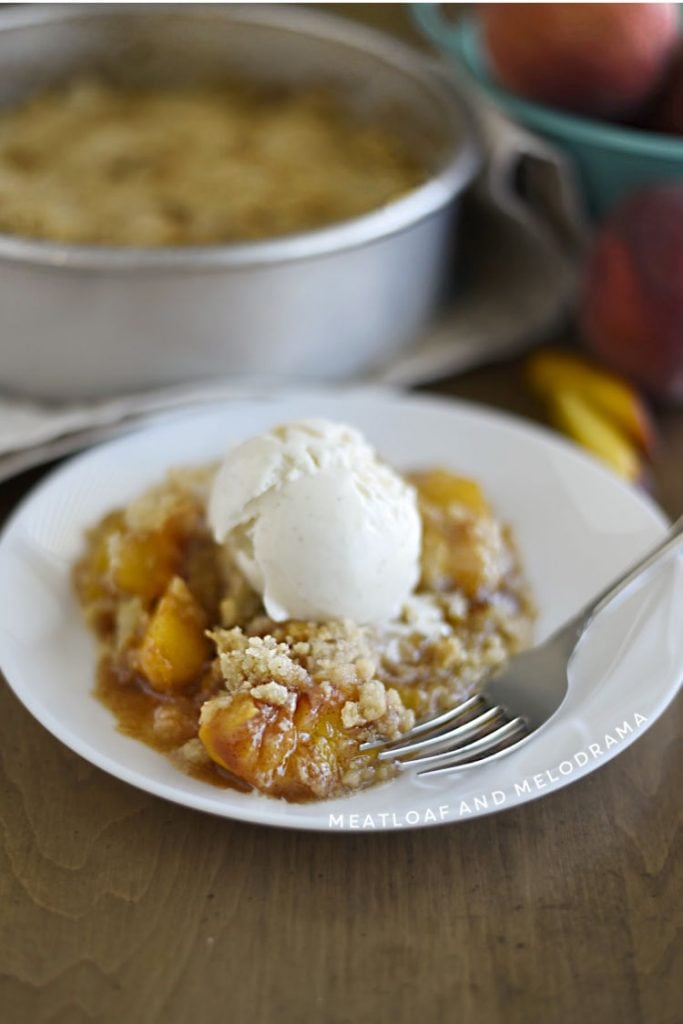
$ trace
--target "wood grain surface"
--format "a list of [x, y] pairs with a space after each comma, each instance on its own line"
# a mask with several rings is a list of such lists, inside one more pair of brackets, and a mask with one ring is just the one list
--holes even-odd
[[[215, 819], [159, 801], [115, 780], [73, 755], [32, 720], [6, 687], [0, 693], [0, 1019], [9, 1024], [244, 1022], [351, 1024], [361, 1021], [438, 1022], [681, 1024], [682, 1015], [681, 852], [682, 707], [680, 702], [629, 750], [589, 778], [536, 802], [495, 816], [439, 829], [382, 835], [295, 834]], [[532, 415], [515, 364], [468, 375], [441, 390]], [[655, 470], [655, 491], [671, 514], [683, 510], [683, 415], [659, 417], [662, 442]], [[38, 470], [0, 488], [0, 507], [4, 514], [41, 474]]]
[[[683, 708], [680, 701], [630, 749], [592, 776], [541, 800], [492, 817], [438, 829], [382, 835], [296, 834], [219, 820], [162, 802], [109, 777], [71, 753], [36, 724], [4, 685], [0, 692], [0, 1020], [7, 1024], [219, 1024], [275, 1022], [286, 1024], [408, 1024], [450, 1021], [466, 1024], [680, 1024], [683, 1019], [681, 804]], [[655, 494], [671, 515], [683, 512], [683, 415], [672, 413], [658, 417], [662, 441], [653, 474]], [[468, 375], [440, 389], [534, 417], [515, 364]], [[0, 488], [0, 511], [4, 517], [43, 471], [35, 471]], [[405, 11], [369, 12], [372, 19], [405, 27]]]

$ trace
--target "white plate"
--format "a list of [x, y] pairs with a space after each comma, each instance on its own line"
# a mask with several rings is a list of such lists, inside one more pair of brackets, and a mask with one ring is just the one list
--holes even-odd
[[112, 715], [91, 696], [95, 667], [93, 640], [84, 627], [70, 585], [70, 568], [81, 547], [84, 529], [112, 507], [124, 503], [163, 475], [167, 466], [202, 462], [219, 456], [230, 443], [294, 416], [325, 416], [355, 424], [398, 467], [445, 465], [481, 480], [501, 517], [513, 525], [540, 610], [536, 636], [543, 638], [656, 541], [665, 532], [666, 518], [646, 496], [629, 488], [592, 460], [551, 434], [498, 413], [460, 403], [367, 389], [353, 392], [311, 392], [246, 399], [172, 416], [73, 459], [44, 480], [17, 509], [0, 542], [0, 665], [20, 700], [47, 729], [77, 753], [112, 775], [159, 796], [202, 811], [258, 823], [317, 830], [396, 829], [476, 817], [545, 795], [595, 770], [633, 742], [671, 702], [678, 688], [683, 662], [683, 576], [680, 559], [672, 559], [637, 593], [605, 611], [582, 644], [572, 667], [570, 693], [560, 711], [528, 744], [495, 762], [445, 777], [419, 779], [410, 775], [344, 799], [309, 805], [292, 805], [258, 795], [218, 789], [181, 774], [164, 756], [117, 732]]

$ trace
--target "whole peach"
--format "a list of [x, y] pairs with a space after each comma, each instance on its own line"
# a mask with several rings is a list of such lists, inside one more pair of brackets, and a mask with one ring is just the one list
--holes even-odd
[[485, 45], [495, 74], [504, 85], [525, 96], [552, 105], [593, 116], [623, 118], [633, 114], [656, 89], [663, 77], [678, 37], [678, 17], [674, 3], [512, 3], [487, 5], [480, 8]]
[[680, 47], [666, 78], [660, 95], [655, 99], [654, 108], [649, 119], [649, 126], [655, 130], [674, 134], [683, 135], [683, 47]]
[[645, 188], [633, 194], [617, 208], [599, 231], [587, 267], [581, 313], [582, 334], [588, 347], [608, 365], [636, 381], [656, 397], [680, 402], [683, 398], [683, 183], [670, 183]]

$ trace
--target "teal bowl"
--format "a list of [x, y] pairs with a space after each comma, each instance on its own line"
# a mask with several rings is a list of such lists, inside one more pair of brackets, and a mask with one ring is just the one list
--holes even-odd
[[588, 209], [597, 221], [620, 199], [641, 185], [673, 179], [683, 179], [683, 138], [638, 129], [578, 116], [523, 99], [496, 83], [490, 75], [480, 39], [476, 18], [464, 16], [455, 24], [443, 19], [439, 3], [412, 4], [413, 18], [424, 35], [445, 55], [456, 60], [476, 86], [489, 96], [498, 107], [519, 123], [543, 136], [569, 156], [576, 167]]

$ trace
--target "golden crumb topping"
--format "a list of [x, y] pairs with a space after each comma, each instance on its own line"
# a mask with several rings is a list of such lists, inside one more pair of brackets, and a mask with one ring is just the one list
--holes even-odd
[[509, 530], [498, 522], [477, 485], [440, 469], [408, 478], [417, 488], [424, 535], [420, 585], [394, 620], [379, 626], [360, 626], [350, 621], [271, 621], [226, 548], [215, 544], [206, 525], [206, 501], [214, 467], [176, 472], [123, 509], [107, 516], [89, 533], [86, 549], [75, 569], [75, 583], [87, 620], [100, 638], [102, 652], [97, 693], [116, 714], [121, 729], [169, 754], [184, 771], [214, 784], [257, 789], [270, 796], [296, 801], [328, 798], [391, 778], [394, 768], [361, 745], [370, 739], [396, 739], [420, 717], [444, 709], [468, 696], [490, 672], [529, 642], [533, 612]]
[[424, 168], [402, 141], [399, 122], [392, 131], [377, 119], [350, 113], [330, 90], [308, 86], [293, 89], [258, 89], [245, 83], [206, 87], [123, 89], [102, 81], [80, 80], [35, 95], [15, 108], [0, 112], [0, 232], [68, 243], [140, 247], [191, 246], [249, 241], [317, 228], [363, 214], [395, 199], [424, 180]]

